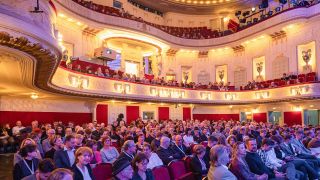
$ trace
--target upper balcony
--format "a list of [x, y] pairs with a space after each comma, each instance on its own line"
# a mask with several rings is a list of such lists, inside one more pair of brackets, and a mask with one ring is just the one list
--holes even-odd
[[[303, 22], [310, 18], [319, 14], [320, 12], [320, 5], [316, 4], [306, 7], [296, 7], [285, 10], [263, 19], [237, 32], [233, 33], [229, 32], [225, 33], [218, 33], [204, 27], [198, 28], [187, 28], [163, 26], [157, 25], [150, 22], [146, 22], [139, 18], [134, 17], [121, 14], [119, 11], [113, 8], [89, 4], [81, 4], [74, 1], [62, 0], [56, 0], [56, 5], [63, 13], [67, 13], [72, 17], [76, 17], [85, 21], [89, 21], [97, 27], [103, 28], [123, 30], [127, 31], [131, 30], [136, 33], [148, 35], [155, 37], [177, 46], [190, 47], [209, 48], [215, 46], [223, 46], [231, 44], [239, 44], [239, 42], [251, 36], [256, 36], [261, 34], [262, 32], [271, 34], [276, 31], [283, 28], [289, 24]], [[190, 34], [197, 34], [193, 37], [183, 36], [182, 31], [190, 32]], [[200, 32], [201, 36], [197, 36]]]

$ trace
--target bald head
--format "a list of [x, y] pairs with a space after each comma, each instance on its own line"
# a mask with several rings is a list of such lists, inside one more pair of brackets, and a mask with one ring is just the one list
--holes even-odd
[[162, 138], [161, 136], [160, 142], [160, 146], [165, 149], [167, 149], [170, 145], [170, 139], [168, 137], [164, 136]]
[[175, 140], [176, 145], [181, 146], [183, 141], [182, 138], [182, 136], [180, 135], [176, 135], [174, 140]]

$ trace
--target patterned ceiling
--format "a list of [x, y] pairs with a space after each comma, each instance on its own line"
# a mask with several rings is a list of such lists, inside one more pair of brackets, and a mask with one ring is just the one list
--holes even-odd
[[257, 0], [133, 0], [136, 2], [143, 5], [159, 11], [162, 12], [173, 12], [189, 14], [219, 14], [235, 12], [235, 11], [240, 10], [254, 6], [255, 6], [261, 3], [261, 1]]

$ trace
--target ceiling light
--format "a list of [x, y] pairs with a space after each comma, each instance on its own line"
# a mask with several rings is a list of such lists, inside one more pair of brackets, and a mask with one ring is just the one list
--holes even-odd
[[217, 1], [212, 1], [212, 3], [217, 3]]
[[79, 26], [81, 26], [83, 24], [80, 22], [75, 23]]
[[204, 2], [202, 1], [198, 2], [201, 4], [204, 4]]
[[30, 97], [33, 99], [37, 99], [39, 97], [38, 94], [34, 93], [32, 93]]
[[75, 21], [71, 18], [68, 18], [67, 21], [71, 22]]
[[57, 15], [62, 18], [66, 17], [64, 14], [60, 13]]
[[308, 106], [311, 107], [311, 108], [315, 106], [313, 105]]
[[210, 1], [206, 1], [206, 4], [210, 4]]
[[254, 7], [252, 7], [251, 11], [254, 12], [255, 12], [256, 8]]
[[187, 3], [191, 3], [193, 1], [189, 0], [187, 2]]
[[197, 1], [193, 1], [193, 4], [197, 4], [199, 2]]
[[229, 108], [232, 108], [234, 106], [230, 105]]
[[223, 20], [224, 22], [228, 22], [230, 18], [228, 17], [224, 17]]
[[277, 108], [275, 107], [271, 108], [274, 110]]

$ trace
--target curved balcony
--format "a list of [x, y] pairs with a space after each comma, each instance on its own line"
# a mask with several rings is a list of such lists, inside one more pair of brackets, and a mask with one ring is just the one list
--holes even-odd
[[216, 38], [208, 39], [187, 39], [174, 36], [167, 33], [156, 27], [146, 23], [126, 18], [119, 17], [111, 15], [107, 15], [87, 8], [75, 2], [67, 0], [56, 0], [56, 6], [64, 12], [69, 12], [73, 16], [77, 16], [84, 20], [88, 20], [92, 23], [94, 23], [99, 27], [103, 26], [105, 27], [126, 30], [130, 29], [137, 33], [141, 33], [151, 35], [152, 37], [156, 37], [174, 45], [189, 47], [204, 47], [221, 46], [239, 41], [246, 38], [260, 33], [269, 29], [276, 28], [278, 29], [283, 27], [289, 23], [303, 22], [305, 20], [315, 16], [320, 13], [320, 3], [309, 7], [303, 7], [291, 9], [282, 12], [256, 24], [240, 31], [229, 35]]
[[68, 94], [72, 94], [95, 97], [106, 98], [122, 99], [136, 101], [153, 101], [160, 102], [183, 103], [208, 104], [242, 104], [263, 103], [285, 101], [289, 101], [301, 99], [314, 99], [320, 97], [320, 83], [306, 83], [276, 88], [259, 90], [245, 91], [218, 91], [212, 90], [190, 89], [175, 87], [168, 87], [130, 82], [120, 80], [110, 79], [95, 76], [81, 73], [63, 67], [59, 67], [53, 76], [52, 83], [55, 87], [55, 89]]

